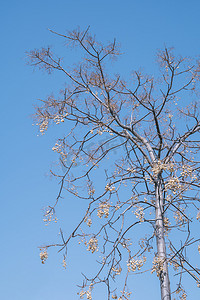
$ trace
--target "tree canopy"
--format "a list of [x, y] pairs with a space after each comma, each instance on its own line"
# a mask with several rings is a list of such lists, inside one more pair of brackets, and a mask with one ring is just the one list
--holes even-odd
[[[199, 60], [175, 55], [173, 49], [165, 48], [157, 53], [158, 72], [154, 76], [145, 74], [141, 71], [134, 71], [126, 81], [118, 74], [113, 74], [110, 61], [120, 56], [120, 50], [115, 40], [105, 45], [97, 41], [88, 29], [84, 31], [75, 30], [65, 35], [53, 33], [65, 39], [67, 47], [79, 47], [82, 52], [82, 61], [68, 70], [65, 66], [65, 60], [60, 58], [49, 48], [30, 51], [28, 55], [30, 64], [51, 74], [54, 70], [62, 72], [66, 79], [65, 89], [62, 86], [58, 98], [52, 95], [41, 101], [41, 105], [36, 108], [35, 119], [41, 134], [44, 134], [50, 125], [62, 123], [66, 124], [66, 135], [58, 139], [52, 150], [58, 154], [62, 168], [59, 173], [51, 169], [51, 173], [60, 180], [60, 189], [54, 205], [48, 207], [45, 213], [45, 222], [51, 221], [54, 217], [55, 211], [63, 192], [66, 191], [87, 202], [88, 206], [80, 221], [68, 237], [61, 231], [61, 242], [44, 246], [41, 253], [41, 259], [44, 264], [48, 256], [48, 248], [56, 245], [63, 253], [65, 266], [67, 258], [67, 249], [75, 239], [85, 244], [87, 250], [94, 254], [98, 251], [99, 268], [92, 278], [85, 275], [79, 295], [92, 300], [92, 291], [95, 285], [103, 283], [107, 286], [107, 299], [131, 299], [131, 288], [128, 284], [129, 273], [149, 271], [156, 274], [160, 282], [162, 300], [168, 300], [175, 296], [186, 300], [186, 292], [182, 284], [182, 276], [191, 276], [199, 288], [200, 284], [200, 272], [193, 257], [187, 257], [191, 250], [200, 253], [200, 239], [196, 230], [200, 217], [199, 195], [200, 181], [200, 137], [199, 94], [198, 90], [200, 69]], [[121, 290], [116, 289], [115, 280], [120, 275], [124, 282]], [[176, 280], [177, 284], [172, 291], [169, 285]], [[137, 228], [140, 224], [139, 235]]]

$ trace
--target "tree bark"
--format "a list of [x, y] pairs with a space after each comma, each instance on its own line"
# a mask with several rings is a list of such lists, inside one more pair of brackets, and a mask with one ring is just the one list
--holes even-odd
[[160, 286], [161, 292], [161, 300], [171, 300], [170, 282], [169, 278], [168, 267], [166, 251], [166, 246], [164, 234], [164, 230], [163, 209], [163, 204], [164, 206], [163, 199], [163, 191], [160, 178], [159, 177], [155, 186], [156, 196], [156, 234], [157, 252], [158, 258], [162, 260], [163, 262], [162, 267], [159, 271]]

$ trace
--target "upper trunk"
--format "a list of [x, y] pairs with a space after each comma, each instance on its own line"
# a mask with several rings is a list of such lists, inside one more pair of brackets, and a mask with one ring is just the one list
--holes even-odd
[[161, 292], [161, 300], [171, 300], [170, 283], [169, 279], [168, 266], [166, 252], [166, 247], [164, 235], [164, 230], [163, 209], [163, 190], [161, 185], [161, 181], [159, 178], [155, 186], [156, 196], [156, 234], [157, 252], [158, 258], [161, 262], [159, 271], [159, 275]]

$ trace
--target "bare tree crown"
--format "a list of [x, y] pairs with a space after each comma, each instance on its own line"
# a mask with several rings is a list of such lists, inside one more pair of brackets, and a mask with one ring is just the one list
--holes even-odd
[[[67, 238], [61, 230], [62, 242], [58, 244], [45, 246], [40, 254], [43, 264], [48, 256], [47, 252], [49, 247], [57, 245], [64, 256], [64, 266], [66, 266], [68, 244], [76, 239], [85, 245], [87, 250], [101, 255], [98, 272], [90, 279], [85, 275], [80, 293], [80, 298], [92, 299], [92, 290], [96, 284], [104, 283], [107, 287], [108, 299], [129, 299], [131, 294], [128, 288], [128, 277], [131, 272], [146, 271], [145, 267], [151, 264], [150, 271], [159, 277], [161, 292], [161, 299], [170, 300], [173, 292], [181, 299], [186, 299], [186, 293], [182, 285], [182, 277], [189, 275], [200, 285], [200, 271], [187, 256], [187, 250], [191, 247], [200, 252], [200, 239], [194, 231], [193, 223], [200, 221], [199, 199], [200, 161], [199, 157], [200, 141], [200, 124], [198, 91], [199, 77], [199, 62], [188, 58], [176, 57], [172, 49], [165, 48], [156, 55], [160, 70], [160, 77], [147, 76], [136, 70], [129, 81], [125, 82], [119, 75], [113, 75], [107, 66], [108, 60], [121, 54], [115, 41], [106, 45], [97, 42], [95, 37], [91, 36], [89, 28], [85, 31], [75, 30], [66, 35], [55, 33], [65, 39], [69, 47], [79, 46], [83, 54], [82, 62], [71, 71], [66, 69], [64, 61], [56, 56], [49, 48], [31, 51], [28, 55], [30, 64], [48, 72], [61, 71], [67, 79], [67, 87], [61, 91], [61, 97], [50, 96], [36, 109], [35, 118], [41, 134], [44, 134], [50, 125], [63, 123], [72, 124], [66, 135], [58, 140], [52, 150], [59, 153], [63, 172], [57, 173], [51, 171], [60, 181], [60, 189], [54, 205], [48, 207], [44, 217], [46, 222], [53, 219], [56, 207], [64, 190], [88, 202], [88, 208], [74, 231]], [[112, 162], [104, 172], [105, 178], [100, 184], [96, 178], [96, 172], [104, 169], [108, 157]], [[179, 279], [175, 291], [170, 290], [169, 269], [171, 275], [178, 275]], [[121, 292], [115, 289], [115, 279], [121, 275], [124, 279], [124, 285]], [[138, 237], [135, 233], [135, 229], [141, 222], [144, 229], [144, 235]]]

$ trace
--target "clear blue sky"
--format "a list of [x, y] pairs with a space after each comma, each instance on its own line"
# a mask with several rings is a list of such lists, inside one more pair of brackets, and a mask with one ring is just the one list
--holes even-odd
[[[42, 208], [50, 203], [56, 195], [58, 188], [57, 182], [46, 176], [52, 163], [56, 160], [56, 155], [50, 150], [55, 142], [56, 130], [42, 137], [37, 137], [37, 128], [33, 126], [31, 116], [36, 99], [44, 97], [62, 86], [57, 76], [50, 77], [40, 72], [35, 72], [25, 63], [25, 51], [43, 46], [56, 45], [58, 50], [62, 47], [62, 41], [50, 33], [47, 29], [51, 29], [61, 33], [79, 26], [85, 28], [90, 24], [92, 32], [96, 34], [99, 39], [110, 40], [115, 37], [121, 44], [124, 54], [119, 65], [123, 74], [127, 76], [132, 70], [141, 66], [148, 72], [154, 71], [155, 52], [165, 45], [175, 47], [177, 53], [184, 55], [195, 56], [200, 54], [200, 2], [196, 0], [156, 0], [128, 0], [121, 1], [115, 0], [70, 0], [55, 1], [50, 0], [20, 1], [1, 1], [0, 19], [1, 45], [0, 49], [1, 67], [1, 109], [0, 113], [1, 131], [1, 176], [0, 259], [0, 299], [11, 300], [75, 300], [80, 298], [76, 295], [76, 284], [81, 282], [81, 270], [91, 266], [89, 255], [83, 261], [77, 248], [71, 249], [67, 270], [62, 269], [61, 262], [62, 258], [53, 251], [47, 263], [43, 266], [39, 259], [39, 252], [37, 247], [46, 243], [55, 242], [59, 229], [59, 224], [45, 227], [42, 218]], [[135, 296], [131, 298], [136, 300], [147, 299], [160, 300], [158, 281], [152, 277], [152, 281], [136, 279], [133, 285]], [[68, 199], [68, 203], [63, 207], [66, 211], [66, 226], [69, 231], [76, 223], [81, 207], [77, 211], [75, 199]], [[189, 299], [196, 300], [200, 298], [199, 290], [191, 287], [188, 291]], [[105, 299], [104, 293], [99, 291], [95, 296], [95, 300]]]

